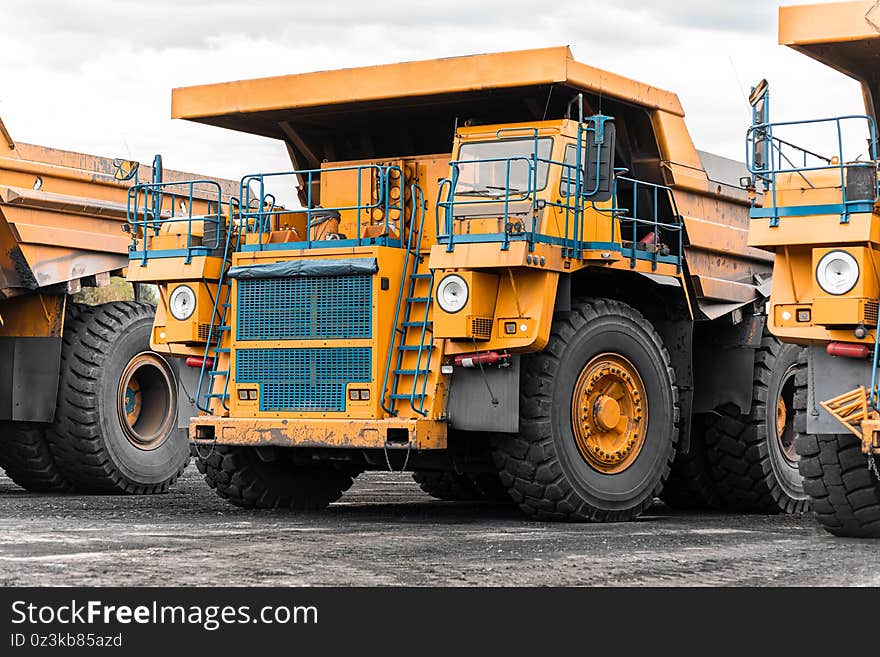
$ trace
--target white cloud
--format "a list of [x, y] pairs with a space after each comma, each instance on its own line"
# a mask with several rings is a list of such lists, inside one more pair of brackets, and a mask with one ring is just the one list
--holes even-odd
[[216, 0], [5, 0], [4, 37], [0, 42], [0, 114], [16, 139], [70, 149], [148, 161], [154, 152], [162, 152], [169, 167], [237, 178], [246, 172], [287, 168], [286, 153], [278, 142], [170, 119], [170, 89], [176, 86], [305, 71], [481, 52], [569, 44], [578, 59], [679, 93], [688, 115], [688, 125], [698, 147], [741, 158], [744, 135], [750, 116], [744, 97], [750, 84], [766, 76], [771, 80], [777, 120], [862, 111], [858, 85], [775, 43], [776, 2], [757, 0], [703, 2], [699, 0], [619, 0], [615, 3], [584, 0], [539, 5], [521, 0], [447, 1], [440, 3], [379, 3], [331, 0], [315, 3], [257, 0], [246, 3]]

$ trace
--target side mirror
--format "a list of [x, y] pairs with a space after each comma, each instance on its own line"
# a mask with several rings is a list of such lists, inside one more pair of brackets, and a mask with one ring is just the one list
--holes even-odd
[[137, 174], [139, 167], [139, 162], [119, 159], [114, 159], [113, 164], [116, 168], [114, 175], [115, 180], [120, 181], [128, 181], [133, 179]]
[[753, 110], [753, 168], [757, 172], [766, 170], [769, 157], [769, 141], [766, 126], [769, 122], [769, 84], [767, 80], [763, 80], [752, 90], [749, 100]]
[[594, 202], [606, 202], [613, 197], [614, 184], [615, 154], [616, 140], [616, 127], [609, 117], [601, 116], [595, 116], [585, 120], [589, 126], [585, 134], [584, 191], [585, 197]]

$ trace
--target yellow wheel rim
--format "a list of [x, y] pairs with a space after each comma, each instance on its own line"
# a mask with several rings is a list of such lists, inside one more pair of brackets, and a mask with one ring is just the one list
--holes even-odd
[[785, 401], [781, 396], [777, 405], [777, 431], [780, 436], [784, 433], [787, 421], [788, 414]]
[[644, 384], [636, 368], [625, 358], [619, 355], [606, 353], [596, 356], [583, 369], [575, 385], [572, 402], [572, 429], [580, 453], [589, 465], [600, 472], [607, 474], [619, 473], [630, 467], [638, 457], [644, 443], [648, 420], [647, 397]]

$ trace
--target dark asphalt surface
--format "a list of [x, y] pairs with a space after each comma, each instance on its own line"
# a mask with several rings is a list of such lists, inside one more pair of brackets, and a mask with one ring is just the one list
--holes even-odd
[[736, 585], [879, 586], [880, 572], [876, 567], [880, 541], [841, 540], [824, 533], [811, 518], [674, 513], [659, 504], [640, 521], [626, 524], [546, 524], [529, 521], [505, 505], [445, 503], [424, 495], [406, 474], [362, 474], [347, 496], [323, 513], [249, 512], [231, 507], [213, 494], [192, 466], [169, 495], [149, 497], [34, 495], [21, 490], [0, 474], [0, 585], [274, 585], [291, 586], [314, 585], [603, 585], [673, 586]]

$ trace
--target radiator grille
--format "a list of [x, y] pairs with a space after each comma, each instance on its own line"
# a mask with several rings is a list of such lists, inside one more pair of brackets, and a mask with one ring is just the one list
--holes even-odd
[[347, 339], [370, 338], [372, 334], [372, 276], [359, 276], [274, 278], [270, 279], [240, 280], [238, 284], [237, 340], [249, 341], [309, 339]]
[[346, 407], [346, 385], [350, 383], [369, 383], [371, 379], [371, 349], [358, 347], [275, 349], [240, 349], [236, 351], [236, 383], [260, 384], [260, 411], [328, 411], [343, 412]]

